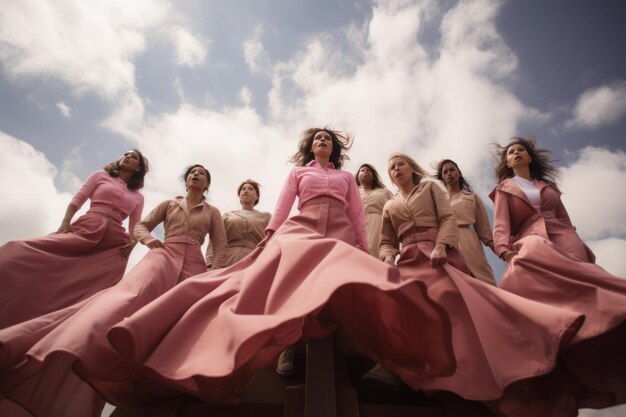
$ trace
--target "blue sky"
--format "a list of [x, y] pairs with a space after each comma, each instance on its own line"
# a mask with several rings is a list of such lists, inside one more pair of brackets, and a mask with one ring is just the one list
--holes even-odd
[[[494, 185], [491, 143], [503, 143], [514, 134], [535, 134], [541, 146], [551, 149], [562, 170], [563, 198], [578, 231], [598, 255], [598, 263], [618, 276], [626, 277], [626, 225], [622, 219], [626, 208], [626, 59], [624, 52], [626, 4], [619, 1], [513, 0], [423, 1], [272, 0], [242, 1], [159, 0], [47, 1], [24, 0], [3, 3], [0, 13], [0, 184], [4, 193], [0, 206], [0, 242], [44, 234], [56, 230], [71, 196], [91, 172], [134, 146], [142, 149], [152, 162], [145, 189], [146, 209], [185, 190], [179, 178], [186, 165], [198, 162], [210, 168], [213, 178], [209, 200], [223, 211], [237, 209], [236, 187], [243, 178], [255, 178], [264, 185], [259, 209], [270, 212], [281, 187], [300, 133], [309, 127], [328, 125], [355, 135], [349, 168], [353, 172], [361, 162], [371, 162], [384, 174], [387, 154], [396, 151], [407, 152], [426, 168], [441, 158], [454, 158], [483, 200]], [[145, 253], [138, 247], [132, 257], [131, 265]], [[499, 275], [504, 265], [490, 257]]]

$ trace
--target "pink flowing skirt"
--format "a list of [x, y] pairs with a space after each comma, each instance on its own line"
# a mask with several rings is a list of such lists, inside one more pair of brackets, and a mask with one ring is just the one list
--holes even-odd
[[0, 329], [70, 306], [104, 289], [115, 285], [122, 277], [127, 264], [127, 258], [123, 258], [118, 250], [130, 240], [121, 222], [120, 216], [109, 212], [98, 212], [93, 207], [89, 212], [77, 219], [72, 225], [73, 233], [54, 234], [34, 239], [9, 242], [0, 248]]
[[[450, 265], [440, 268], [431, 268], [427, 259], [435, 244], [428, 239], [405, 247], [398, 268], [391, 267], [352, 247], [354, 236], [342, 206], [328, 199], [329, 203], [307, 204], [299, 215], [287, 221], [275, 234], [263, 251], [258, 250], [232, 267], [191, 278], [113, 328], [109, 333], [110, 342], [129, 362], [155, 381], [210, 401], [237, 402], [245, 382], [257, 370], [272, 363], [283, 349], [301, 338], [320, 338], [340, 329], [342, 347], [364, 354], [396, 373], [414, 389], [449, 390], [469, 399], [487, 400], [499, 398], [508, 385], [518, 380], [548, 373], [554, 367], [560, 346], [570, 339], [582, 320], [580, 315], [524, 299], [476, 280]], [[451, 251], [451, 262], [462, 269], [466, 268], [459, 255]]]
[[522, 238], [514, 244], [514, 249], [519, 252], [510, 262], [501, 282], [501, 288], [524, 297], [585, 315], [585, 322], [562, 354], [562, 367], [538, 382], [532, 381], [518, 385], [512, 395], [502, 400], [499, 408], [512, 413], [542, 416], [576, 416], [578, 408], [601, 408], [626, 402], [626, 288], [626, 280], [613, 276], [598, 266], [588, 261], [587, 248], [572, 228], [547, 219], [550, 240], [533, 235]]
[[[110, 402], [120, 404], [127, 402], [139, 403], [145, 400], [142, 389], [134, 387], [139, 377], [134, 369], [128, 367], [118, 353], [109, 345], [106, 335], [109, 328], [149, 303], [188, 277], [207, 270], [199, 245], [188, 236], [175, 236], [166, 240], [163, 248], [151, 249], [139, 263], [116, 285], [74, 305], [0, 331], [0, 388], [7, 399], [0, 401], [0, 416], [9, 399], [13, 404], [19, 404], [35, 416], [99, 416], [104, 404], [101, 394]], [[169, 395], [172, 391], [157, 389], [161, 395]]]

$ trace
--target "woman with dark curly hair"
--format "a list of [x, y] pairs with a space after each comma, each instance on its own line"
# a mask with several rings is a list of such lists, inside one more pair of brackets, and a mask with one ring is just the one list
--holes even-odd
[[393, 196], [392, 192], [385, 187], [376, 169], [370, 164], [366, 164], [361, 165], [354, 176], [359, 189], [360, 194], [364, 209], [366, 222], [366, 233], [368, 241], [368, 246], [370, 254], [377, 258], [379, 253], [380, 230], [382, 222], [382, 210], [385, 203]]
[[[196, 164], [186, 168], [183, 178], [187, 193], [160, 203], [135, 226], [135, 238], [150, 249], [137, 265], [115, 285], [71, 306], [0, 331], [1, 369], [0, 390], [6, 398], [20, 404], [36, 416], [68, 415], [75, 416], [99, 416], [104, 403], [99, 393], [110, 402], [120, 405], [141, 399], [141, 392], [125, 381], [140, 378], [136, 370], [127, 366], [120, 354], [111, 347], [107, 340], [107, 333], [110, 328], [189, 277], [207, 271], [201, 249], [205, 237], [209, 234], [215, 253], [213, 269], [218, 269], [226, 264], [226, 242], [222, 219], [219, 210], [205, 202], [205, 196], [210, 184], [210, 172], [201, 165]], [[164, 226], [164, 236], [162, 240], [150, 233], [161, 222]], [[0, 400], [0, 413], [5, 404]]]
[[[137, 149], [126, 152], [119, 160], [110, 163], [92, 174], [68, 205], [65, 215], [56, 233], [40, 238], [9, 242], [0, 248], [0, 328], [4, 328], [71, 305], [117, 283], [124, 273], [129, 255], [136, 243], [131, 232], [141, 216], [144, 200], [139, 190], [143, 187], [144, 178], [148, 170], [148, 161]], [[91, 200], [90, 209], [71, 224], [71, 220], [87, 199]], [[128, 229], [131, 233], [127, 233], [121, 223], [129, 217]]]
[[[562, 367], [555, 370], [550, 379], [543, 381], [540, 389], [519, 387], [519, 401], [509, 401], [507, 407], [519, 407], [518, 415], [550, 415], [547, 410], [566, 410], [571, 413], [558, 415], [576, 415], [576, 409], [587, 407], [598, 408], [626, 402], [626, 362], [623, 357], [626, 347], [626, 280], [613, 276], [594, 263], [595, 257], [578, 235], [560, 198], [561, 192], [557, 186], [558, 170], [549, 158], [549, 151], [537, 147], [534, 138], [513, 137], [506, 146], [498, 146], [499, 160], [495, 170], [498, 185], [490, 195], [494, 203], [494, 229], [495, 251], [508, 265], [500, 284], [501, 288], [529, 299], [583, 314], [585, 318], [584, 324], [569, 343], [563, 346]], [[537, 398], [525, 397], [532, 391]], [[537, 409], [528, 408], [534, 403]]]
[[449, 159], [444, 159], [437, 164], [435, 177], [444, 183], [446, 187], [451, 206], [459, 228], [459, 250], [472, 274], [475, 278], [492, 285], [496, 285], [495, 277], [484, 252], [483, 244], [494, 250], [493, 238], [489, 221], [485, 207], [482, 201], [472, 190], [469, 184], [463, 176], [456, 162]]

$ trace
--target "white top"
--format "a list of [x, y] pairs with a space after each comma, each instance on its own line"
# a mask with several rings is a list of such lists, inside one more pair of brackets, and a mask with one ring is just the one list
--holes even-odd
[[515, 182], [525, 194], [532, 205], [537, 211], [540, 211], [541, 203], [540, 192], [536, 181], [530, 181], [525, 179], [518, 176], [514, 176], [513, 179]]

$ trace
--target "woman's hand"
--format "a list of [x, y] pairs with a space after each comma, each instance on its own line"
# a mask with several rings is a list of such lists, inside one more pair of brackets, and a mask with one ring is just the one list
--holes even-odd
[[388, 255], [384, 257], [383, 262], [384, 262], [391, 265], [395, 265], [394, 261], [394, 257], [390, 255]]
[[151, 249], [160, 248], [164, 246], [162, 242], [159, 240], [155, 238], [152, 239], [144, 243], [149, 249]]
[[128, 258], [133, 249], [137, 242], [135, 241], [130, 241], [124, 245], [120, 248], [120, 254], [122, 258]]
[[72, 229], [69, 222], [64, 222], [66, 221], [62, 222], [56, 233], [71, 233], [72, 231]]
[[265, 233], [265, 237], [257, 244], [257, 248], [263, 248], [273, 235], [275, 231], [273, 230], [266, 230]]
[[512, 258], [518, 254], [518, 252], [517, 251], [509, 250], [507, 251], [506, 251], [501, 255], [501, 259], [506, 262], [510, 262]]
[[437, 243], [434, 249], [431, 254], [430, 259], [431, 267], [435, 268], [444, 265], [447, 261], [446, 245], [442, 243]]

